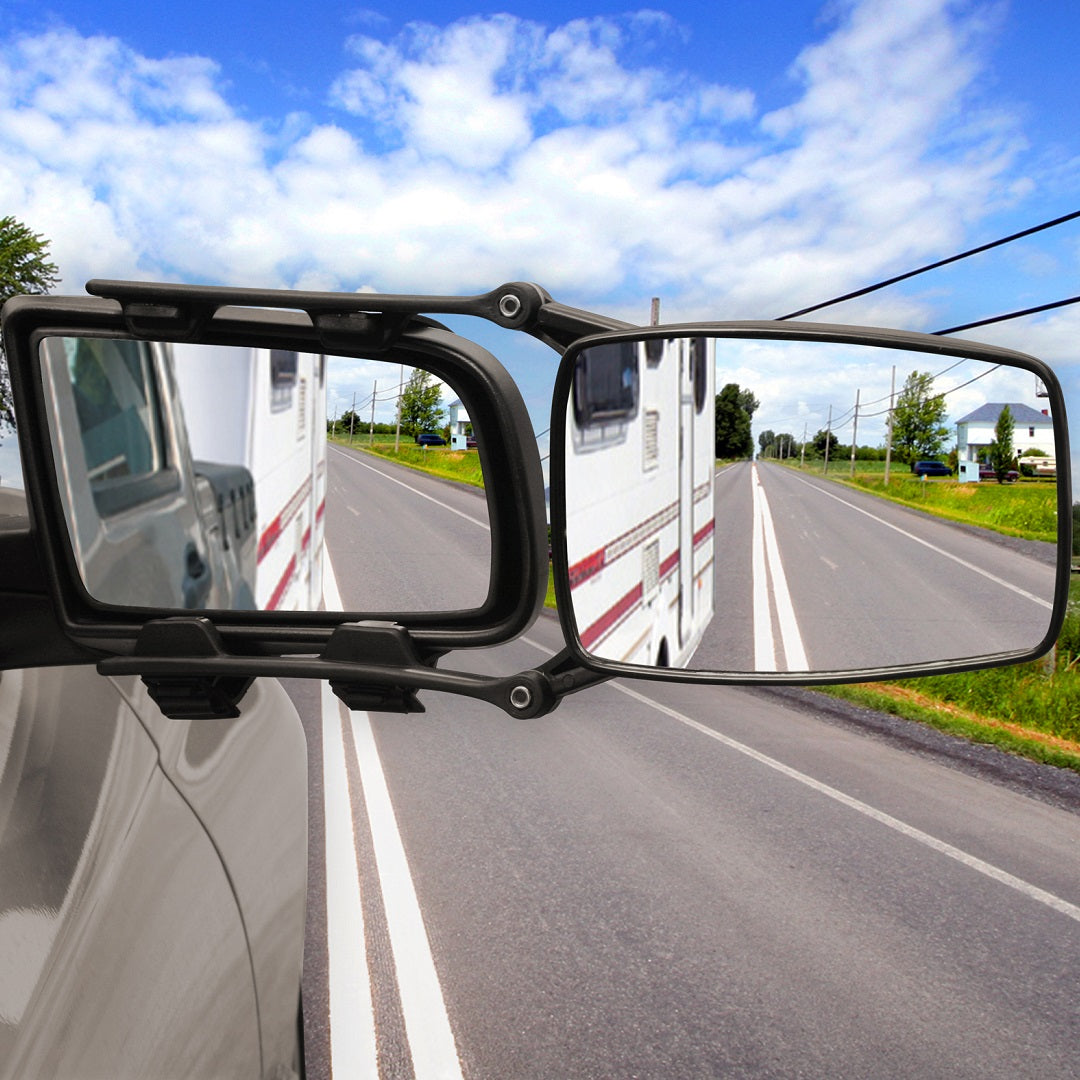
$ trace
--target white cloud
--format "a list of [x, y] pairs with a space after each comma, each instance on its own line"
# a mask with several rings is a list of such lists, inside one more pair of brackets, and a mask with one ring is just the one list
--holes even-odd
[[[350, 67], [329, 81], [338, 123], [316, 125], [300, 116], [250, 118], [230, 101], [218, 67], [206, 57], [149, 59], [116, 40], [61, 31], [18, 39], [0, 50], [0, 204], [49, 237], [68, 288], [91, 276], [153, 276], [251, 284], [471, 292], [517, 277], [540, 281], [563, 299], [612, 308], [660, 293], [673, 313], [738, 317], [771, 316], [949, 250], [984, 209], [1012, 199], [1025, 181], [1013, 172], [1019, 144], [1006, 118], [974, 109], [983, 22], [944, 0], [892, 3], [847, 3], [833, 31], [794, 60], [791, 104], [759, 118], [754, 93], [663, 66], [662, 51], [652, 50], [652, 67], [630, 62], [633, 44], [683, 33], [663, 13], [576, 20], [554, 28], [508, 15], [469, 18], [445, 27], [414, 24], [392, 40], [360, 35], [350, 41]], [[893, 299], [861, 310], [914, 312], [913, 301]]]

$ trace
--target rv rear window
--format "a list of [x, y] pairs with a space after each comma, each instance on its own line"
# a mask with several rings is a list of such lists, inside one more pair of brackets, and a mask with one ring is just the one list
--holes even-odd
[[574, 374], [573, 394], [575, 419], [579, 427], [591, 424], [630, 418], [636, 413], [639, 393], [639, 374], [636, 342], [604, 344], [583, 351], [578, 358]]

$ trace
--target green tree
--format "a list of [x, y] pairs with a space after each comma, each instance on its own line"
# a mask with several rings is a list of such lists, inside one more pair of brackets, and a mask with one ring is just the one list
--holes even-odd
[[895, 405], [893, 416], [893, 445], [895, 457], [907, 464], [926, 458], [933, 458], [941, 453], [949, 436], [949, 429], [945, 424], [946, 409], [944, 397], [933, 393], [933, 374], [913, 371], [907, 378]]
[[775, 442], [776, 438], [775, 432], [770, 429], [768, 429], [758, 434], [759, 456], [763, 457], [767, 456], [768, 452]]
[[752, 416], [759, 403], [750, 390], [741, 390], [738, 384], [728, 383], [715, 397], [715, 456], [720, 459], [752, 458], [754, 445], [751, 429]]
[[[60, 280], [57, 268], [48, 258], [48, 242], [11, 216], [0, 218], [0, 304], [16, 294], [45, 294]], [[15, 423], [7, 365], [0, 342], [0, 431], [13, 428]]]
[[988, 453], [989, 463], [994, 470], [999, 484], [1004, 483], [1008, 470], [1013, 467], [1014, 452], [1013, 445], [1015, 424], [1010, 408], [1007, 404], [1003, 406], [995, 425], [995, 440], [991, 443]]
[[424, 432], [435, 431], [441, 426], [444, 411], [441, 407], [442, 392], [440, 383], [428, 372], [421, 369], [414, 369], [402, 392], [400, 402], [400, 416], [402, 429], [412, 436]]

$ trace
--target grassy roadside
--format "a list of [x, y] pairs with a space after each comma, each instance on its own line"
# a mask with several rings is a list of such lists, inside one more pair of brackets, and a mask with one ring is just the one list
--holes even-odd
[[328, 442], [347, 448], [374, 454], [435, 476], [482, 488], [484, 487], [479, 456], [475, 450], [469, 451], [452, 450], [448, 447], [419, 447], [407, 437], [403, 436], [396, 452], [393, 438], [378, 436], [371, 442], [366, 435], [355, 437], [351, 445], [347, 436], [328, 436]]

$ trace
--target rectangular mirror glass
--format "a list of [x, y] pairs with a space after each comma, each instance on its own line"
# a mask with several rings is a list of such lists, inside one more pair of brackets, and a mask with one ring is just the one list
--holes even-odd
[[345, 610], [371, 613], [455, 611], [481, 607], [487, 595], [490, 572], [490, 534], [477, 439], [464, 404], [452, 388], [428, 372], [390, 362], [267, 349], [60, 336], [44, 338], [40, 350], [58, 484], [78, 571], [91, 597], [107, 604], [175, 609], [318, 610], [324, 606], [325, 568], [332, 567]]
[[1049, 632], [1058, 577], [1058, 466], [1067, 467], [1064, 447], [1058, 445], [1047, 391], [1032, 371], [1005, 363], [904, 349], [810, 340], [751, 340], [695, 334], [603, 343], [579, 352], [560, 382], [565, 420], [562, 472], [568, 589], [573, 620], [583, 649], [599, 659], [623, 664], [733, 673], [841, 672], [962, 661], [1034, 649]]

